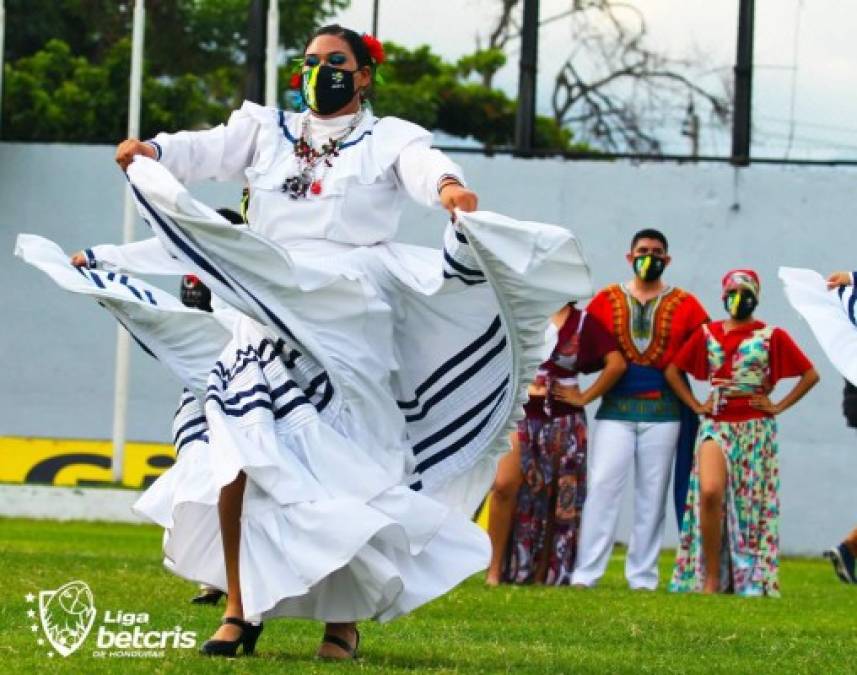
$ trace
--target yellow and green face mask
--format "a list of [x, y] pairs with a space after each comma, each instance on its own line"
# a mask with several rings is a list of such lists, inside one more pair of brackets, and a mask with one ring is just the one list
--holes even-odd
[[635, 257], [633, 263], [633, 269], [638, 278], [644, 281], [654, 281], [660, 278], [666, 266], [666, 262], [664, 258], [648, 254]]
[[729, 315], [736, 320], [744, 320], [751, 316], [758, 305], [758, 298], [752, 291], [746, 288], [728, 291], [724, 298], [724, 307]]
[[303, 71], [302, 78], [301, 94], [305, 103], [310, 109], [319, 114], [328, 115], [335, 113], [349, 104], [356, 94], [354, 83], [354, 72], [320, 64], [311, 67]]

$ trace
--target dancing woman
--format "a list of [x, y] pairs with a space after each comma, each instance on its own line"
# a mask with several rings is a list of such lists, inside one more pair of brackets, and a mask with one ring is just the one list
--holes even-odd
[[[760, 293], [759, 277], [751, 270], [732, 270], [723, 279], [723, 301], [730, 318], [700, 327], [666, 369], [666, 378], [678, 396], [703, 418], [697, 437], [695, 458], [670, 590], [676, 592], [701, 591], [705, 593], [730, 592], [745, 596], [779, 596], [778, 565], [779, 531], [779, 478], [776, 416], [795, 405], [820, 379], [810, 362], [784, 330], [764, 324], [753, 317]], [[713, 394], [703, 403], [696, 399], [679, 371], [710, 382]], [[780, 379], [800, 377], [794, 388], [778, 403], [773, 403], [768, 396]]]
[[[511, 435], [512, 450], [500, 460], [490, 502], [489, 533], [492, 543], [492, 557], [486, 577], [488, 585], [497, 585], [501, 579], [514, 583], [570, 584], [576, 556], [580, 518], [586, 493], [587, 423], [584, 407], [610, 389], [626, 370], [626, 364], [612, 335], [596, 318], [570, 303], [553, 316], [553, 339], [550, 357], [540, 367], [534, 383], [529, 386], [529, 399], [525, 406], [525, 419], [519, 421], [517, 432]], [[579, 389], [578, 374], [600, 371], [598, 378], [584, 392]]]
[[[478, 197], [465, 186], [459, 167], [430, 146], [429, 132], [396, 118], [375, 118], [364, 103], [384, 51], [375, 39], [336, 25], [320, 28], [305, 46], [301, 91], [309, 110], [296, 115], [247, 103], [223, 125], [207, 131], [160, 134], [147, 143], [131, 139], [119, 144], [116, 158], [129, 177], [140, 211], [157, 238], [124, 246], [96, 246], [72, 257], [83, 274], [102, 287], [111, 280], [83, 268], [195, 273], [213, 291], [214, 314], [233, 336], [200, 389], [191, 376], [174, 423], [178, 461], [137, 502], [135, 510], [166, 528], [165, 563], [174, 573], [228, 592], [223, 624], [201, 650], [210, 655], [252, 654], [264, 619], [287, 616], [317, 619], [326, 623], [318, 656], [339, 659], [355, 657], [359, 638], [356, 621], [369, 618], [385, 621], [412, 611], [487, 566], [488, 539], [466, 514], [489, 486], [503, 438], [539, 359], [544, 328], [551, 313], [569, 297], [585, 297], [591, 290], [588, 272], [571, 235], [560, 229], [474, 213]], [[440, 206], [453, 213], [457, 223], [446, 228], [443, 252], [392, 243], [406, 195], [427, 206]], [[231, 227], [188, 194], [181, 182], [215, 178], [249, 183], [248, 226]], [[197, 344], [177, 330], [150, 330], [151, 320], [134, 335], [154, 354]]]

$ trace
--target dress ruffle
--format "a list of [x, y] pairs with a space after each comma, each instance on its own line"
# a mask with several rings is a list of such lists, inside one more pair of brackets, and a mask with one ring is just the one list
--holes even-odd
[[[321, 240], [299, 240], [282, 247], [245, 227], [228, 224], [209, 208], [193, 199], [162, 165], [138, 157], [127, 172], [142, 215], [170, 254], [190, 267], [239, 317], [194, 336], [194, 353], [220, 356], [185, 360], [179, 342], [163, 331], [141, 331], [132, 318], [125, 325], [184, 382], [186, 389], [173, 428], [179, 460], [136, 503], [135, 510], [165, 528], [165, 564], [178, 575], [224, 589], [225, 583], [216, 503], [221, 489], [243, 471], [247, 477], [241, 533], [242, 598], [248, 617], [298, 616], [332, 621], [394, 618], [440, 595], [488, 564], [489, 540], [469, 517], [487, 490], [525, 398], [526, 386], [543, 357], [545, 328], [552, 313], [568, 301], [591, 295], [590, 276], [575, 238], [561, 227], [515, 221], [487, 212], [464, 214], [446, 228], [443, 251], [391, 243], [356, 246]], [[223, 325], [232, 325], [231, 340], [223, 346]], [[91, 296], [99, 289], [88, 276]]]

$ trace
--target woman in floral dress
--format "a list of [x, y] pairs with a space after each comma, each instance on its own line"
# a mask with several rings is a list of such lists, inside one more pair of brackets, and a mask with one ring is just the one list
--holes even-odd
[[[679, 397], [703, 418], [697, 437], [694, 463], [670, 591], [732, 592], [746, 596], [778, 596], [779, 478], [776, 417], [802, 398], [820, 379], [809, 361], [784, 330], [763, 323], [752, 316], [758, 303], [760, 287], [758, 275], [751, 270], [733, 270], [723, 278], [723, 301], [730, 318], [701, 326], [674, 359], [665, 375]], [[699, 403], [681, 376], [680, 371], [710, 382], [713, 391], [705, 403]], [[779, 379], [801, 377], [792, 390], [776, 405], [768, 397]]]
[[[492, 559], [487, 578], [488, 585], [496, 585], [500, 579], [514, 583], [569, 584], [575, 561], [580, 517], [586, 493], [587, 423], [583, 406], [599, 397], [612, 386], [625, 371], [625, 363], [612, 336], [595, 317], [577, 309], [572, 302], [553, 317], [552, 353], [539, 369], [525, 407], [526, 417], [518, 423], [518, 429], [512, 440], [512, 450], [501, 461], [492, 494], [489, 515], [489, 531], [492, 541]], [[602, 373], [589, 388], [581, 392], [577, 379], [578, 373], [591, 373], [602, 369]]]

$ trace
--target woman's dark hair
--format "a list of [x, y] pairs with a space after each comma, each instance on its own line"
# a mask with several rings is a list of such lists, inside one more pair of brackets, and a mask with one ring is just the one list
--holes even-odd
[[665, 251], [668, 251], [668, 244], [666, 236], [658, 230], [650, 228], [646, 228], [637, 232], [632, 239], [631, 246], [631, 250], [633, 250], [639, 240], [644, 239], [654, 239], [662, 243]]
[[337, 24], [331, 24], [317, 29], [309, 38], [304, 47], [304, 54], [312, 41], [320, 36], [327, 35], [338, 37], [346, 41], [355, 57], [359, 69], [369, 66], [370, 71], [370, 84], [367, 89], [361, 92], [361, 100], [373, 99], [375, 76], [375, 65], [372, 61], [369, 50], [361, 35], [355, 31]]
[[304, 47], [304, 53], [315, 38], [324, 35], [330, 35], [342, 38], [347, 42], [357, 62], [358, 68], [362, 68], [368, 66], [374, 70], [369, 50], [359, 33], [334, 23], [317, 29], [310, 37], [307, 41]]

